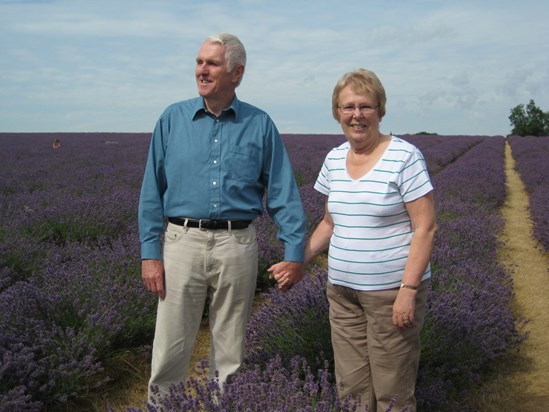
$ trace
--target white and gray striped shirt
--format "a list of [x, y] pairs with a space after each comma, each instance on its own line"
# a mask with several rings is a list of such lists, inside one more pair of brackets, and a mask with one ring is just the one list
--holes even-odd
[[[350, 146], [347, 142], [331, 150], [326, 157], [314, 187], [318, 191], [328, 196], [328, 209], [333, 219], [334, 229], [329, 248], [328, 273], [329, 279], [332, 283], [364, 291], [397, 288], [401, 283], [413, 233], [410, 217], [406, 211], [405, 202], [410, 202], [433, 190], [424, 158], [416, 147], [393, 135], [391, 141], [380, 159], [369, 172], [359, 179], [352, 179], [347, 172], [346, 159]], [[429, 264], [421, 280], [430, 278], [431, 272]]]

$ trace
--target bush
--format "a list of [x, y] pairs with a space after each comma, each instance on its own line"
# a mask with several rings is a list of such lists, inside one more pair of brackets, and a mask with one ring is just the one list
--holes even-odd
[[516, 167], [528, 193], [530, 202], [529, 209], [533, 222], [533, 230], [534, 236], [541, 244], [546, 251], [549, 251], [549, 189], [546, 182], [549, 181], [549, 136], [535, 138], [531, 137], [510, 136], [508, 140], [512, 150], [512, 154], [516, 162]]
[[[148, 412], [165, 411], [211, 412], [232, 411], [322, 412], [349, 412], [357, 410], [359, 403], [348, 399], [340, 401], [335, 393], [327, 367], [320, 368], [315, 375], [304, 359], [294, 356], [289, 363], [283, 362], [281, 357], [275, 356], [262, 369], [257, 365], [237, 375], [231, 383], [225, 384], [221, 392], [218, 381], [208, 380], [207, 361], [202, 362], [194, 377], [173, 388], [170, 394], [162, 397], [153, 404], [149, 404], [147, 408]], [[127, 412], [140, 412], [140, 409], [131, 408]]]
[[313, 267], [303, 280], [286, 293], [274, 288], [262, 297], [263, 302], [251, 317], [247, 327], [245, 367], [266, 366], [275, 356], [279, 356], [286, 365], [297, 354], [305, 359], [314, 370], [323, 368], [327, 360], [331, 362], [333, 356], [328, 315], [328, 303], [325, 291], [326, 287], [327, 273], [325, 269]]

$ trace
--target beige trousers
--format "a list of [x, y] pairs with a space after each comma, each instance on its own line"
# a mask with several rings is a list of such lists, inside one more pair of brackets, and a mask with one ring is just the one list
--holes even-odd
[[217, 369], [221, 387], [239, 368], [243, 359], [245, 331], [256, 287], [258, 260], [258, 253], [255, 228], [253, 224], [246, 229], [232, 230], [204, 230], [179, 226], [170, 223], [166, 229], [163, 253], [165, 276], [166, 297], [158, 303], [156, 327], [152, 354], [151, 377], [149, 383], [149, 400], [152, 396], [152, 387], [157, 385], [161, 393], [168, 393], [170, 385], [177, 384], [186, 379], [192, 353], [202, 317], [207, 295], [210, 299], [208, 317], [211, 336], [210, 367], [210, 378], [214, 378]]
[[399, 289], [364, 292], [328, 283], [327, 294], [330, 305], [329, 314], [334, 354], [336, 380], [340, 398], [350, 395], [356, 398], [360, 397], [362, 405], [368, 404], [371, 412], [386, 410], [394, 397], [399, 397], [393, 410], [400, 410], [408, 406], [412, 412], [416, 410], [415, 387], [420, 355], [420, 331], [424, 322], [429, 281], [423, 281], [417, 292], [413, 327], [400, 329], [392, 324], [392, 308]]

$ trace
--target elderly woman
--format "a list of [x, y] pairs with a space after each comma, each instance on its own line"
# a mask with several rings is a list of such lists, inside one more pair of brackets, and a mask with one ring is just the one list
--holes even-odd
[[[398, 137], [380, 133], [379, 126], [385, 113], [386, 95], [381, 82], [373, 72], [361, 69], [343, 75], [334, 89], [332, 99], [333, 116], [341, 126], [348, 141], [328, 153], [314, 187], [327, 197], [324, 217], [307, 243], [305, 261], [310, 262], [316, 255], [328, 249], [328, 280], [327, 291], [338, 394], [342, 398], [350, 395], [369, 405], [369, 411], [385, 411], [392, 400], [397, 398], [394, 410], [416, 409], [415, 390], [420, 354], [420, 331], [423, 325], [430, 278], [430, 261], [436, 228], [433, 191], [423, 156], [416, 147]], [[281, 288], [287, 288], [298, 280], [274, 265], [270, 270]]]

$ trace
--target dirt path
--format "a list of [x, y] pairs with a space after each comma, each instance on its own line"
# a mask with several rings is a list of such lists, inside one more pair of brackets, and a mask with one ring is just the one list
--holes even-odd
[[508, 360], [499, 368], [494, 380], [490, 382], [480, 391], [480, 411], [525, 411], [534, 412], [549, 411], [549, 307], [548, 303], [549, 291], [549, 254], [543, 252], [539, 244], [531, 237], [532, 225], [528, 209], [528, 197], [519, 175], [515, 170], [515, 164], [509, 144], [506, 144], [506, 166], [508, 197], [501, 213], [506, 223], [502, 238], [503, 246], [499, 252], [500, 259], [512, 274], [515, 297], [512, 303], [513, 312], [517, 318], [527, 319], [522, 331], [529, 331], [529, 337], [510, 355]]

